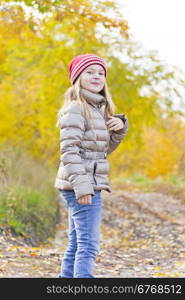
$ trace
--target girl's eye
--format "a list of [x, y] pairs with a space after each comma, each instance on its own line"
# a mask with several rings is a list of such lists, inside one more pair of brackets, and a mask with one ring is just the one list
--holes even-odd
[[[104, 74], [105, 73], [100, 73], [98, 74], [103, 76]], [[91, 74], [93, 72], [89, 71], [87, 73]]]

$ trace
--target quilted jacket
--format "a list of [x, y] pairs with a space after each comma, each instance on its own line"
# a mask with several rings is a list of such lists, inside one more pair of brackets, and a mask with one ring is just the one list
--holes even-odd
[[63, 114], [60, 119], [60, 153], [61, 153], [59, 166], [54, 186], [59, 190], [74, 190], [77, 199], [84, 195], [89, 194], [95, 195], [94, 190], [105, 190], [108, 192], [112, 192], [109, 183], [109, 163], [107, 156], [116, 149], [128, 131], [128, 118], [123, 114], [117, 114], [113, 116], [123, 119], [124, 127], [118, 131], [108, 130], [102, 109], [102, 105], [106, 104], [104, 96], [97, 94], [85, 89], [81, 88], [81, 93], [86, 100], [91, 109], [92, 117], [91, 121], [84, 118], [78, 101], [72, 100], [65, 109]]

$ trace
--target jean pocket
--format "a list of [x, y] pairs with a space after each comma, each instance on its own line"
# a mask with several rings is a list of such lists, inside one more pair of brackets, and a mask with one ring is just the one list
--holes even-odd
[[93, 195], [91, 200], [91, 202], [92, 200], [91, 205], [100, 206], [102, 205], [101, 195], [101, 191], [96, 190], [95, 193], [95, 195]]
[[67, 207], [72, 206], [74, 206], [75, 200], [75, 194], [73, 190], [60, 190], [60, 197], [61, 199]]

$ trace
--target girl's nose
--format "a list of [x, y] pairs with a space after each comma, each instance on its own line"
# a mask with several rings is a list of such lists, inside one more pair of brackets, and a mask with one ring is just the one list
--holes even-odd
[[100, 77], [100, 75], [99, 74], [95, 74], [93, 77], [95, 80], [96, 78], [99, 79]]

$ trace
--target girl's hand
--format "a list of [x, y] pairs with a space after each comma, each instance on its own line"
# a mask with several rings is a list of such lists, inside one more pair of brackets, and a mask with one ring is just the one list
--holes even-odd
[[108, 122], [107, 120], [106, 125], [108, 125], [108, 129], [111, 130], [117, 131], [118, 130], [122, 129], [124, 126], [123, 122], [120, 118], [116, 117], [110, 116]]
[[86, 194], [88, 195], [85, 195], [81, 197], [77, 200], [79, 202], [77, 203], [84, 204], [91, 204], [92, 200], [91, 202], [92, 196], [91, 194]]

